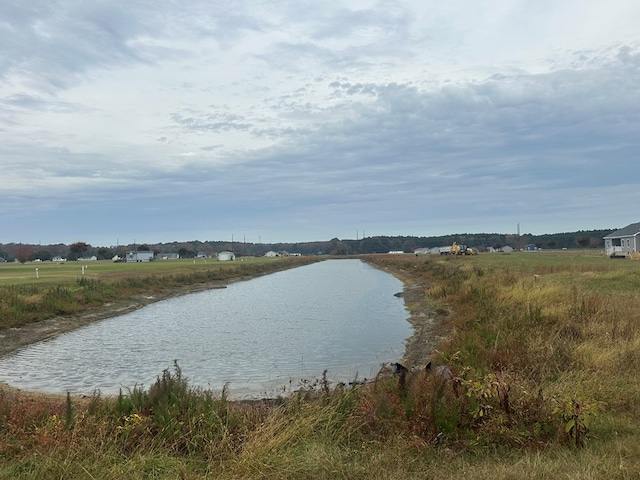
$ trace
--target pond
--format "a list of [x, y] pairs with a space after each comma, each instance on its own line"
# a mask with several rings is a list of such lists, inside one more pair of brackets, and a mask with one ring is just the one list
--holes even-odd
[[412, 333], [403, 300], [393, 295], [404, 288], [399, 280], [358, 260], [348, 259], [324, 261], [230, 285], [226, 288], [209, 290], [161, 301], [124, 315], [97, 322], [47, 341], [32, 345], [0, 359], [0, 380], [18, 388], [53, 393], [91, 394], [98, 390], [103, 394], [112, 395], [138, 385], [148, 387], [167, 368], [172, 369], [175, 360], [191, 384], [220, 392], [226, 384], [231, 398], [256, 398], [289, 393], [320, 378], [326, 368], [329, 382], [362, 380], [374, 377], [382, 364], [400, 359], [404, 352], [404, 342]]

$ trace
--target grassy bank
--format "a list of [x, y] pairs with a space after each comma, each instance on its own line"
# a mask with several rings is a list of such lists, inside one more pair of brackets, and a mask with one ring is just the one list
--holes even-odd
[[398, 376], [387, 375], [367, 387], [330, 387], [322, 382], [292, 398], [266, 402], [230, 403], [223, 392], [214, 393], [192, 388], [178, 366], [160, 374], [156, 383], [145, 390], [126, 391], [118, 398], [41, 398], [7, 391], [0, 394], [0, 478], [437, 478], [520, 479], [637, 478], [640, 474], [640, 381], [636, 372], [640, 362], [638, 276], [640, 262], [611, 260], [599, 255], [539, 252], [457, 258], [398, 256], [375, 256], [366, 260], [423, 290], [408, 306], [414, 313], [426, 304], [442, 316], [442, 342], [429, 358], [440, 370], [409, 372], [402, 383]]

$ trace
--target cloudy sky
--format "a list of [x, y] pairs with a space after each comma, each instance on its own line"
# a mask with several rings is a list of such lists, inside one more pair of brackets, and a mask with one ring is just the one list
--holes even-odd
[[435, 235], [469, 232], [513, 233], [517, 229], [536, 234], [602, 228], [617, 228], [640, 220], [640, 2], [633, 0], [366, 1], [96, 0], [20, 0], [0, 2], [0, 243], [70, 243], [78, 240], [103, 246], [141, 242], [244, 239], [248, 242], [298, 242], [380, 235]]

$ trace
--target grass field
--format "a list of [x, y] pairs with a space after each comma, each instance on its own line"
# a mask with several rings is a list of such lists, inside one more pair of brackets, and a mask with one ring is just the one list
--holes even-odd
[[[0, 263], [0, 286], [5, 285], [36, 284], [43, 285], [68, 285], [76, 282], [78, 278], [84, 277], [89, 279], [102, 280], [125, 278], [133, 276], [143, 276], [188, 275], [199, 272], [204, 272], [214, 269], [222, 269], [239, 265], [255, 265], [278, 262], [280, 258], [252, 257], [248, 257], [232, 262], [220, 262], [215, 259], [188, 259], [168, 260], [139, 263], [116, 263], [112, 261], [66, 262], [29, 262], [25, 264], [15, 263]], [[36, 268], [37, 272], [39, 278], [36, 278]]]
[[125, 392], [119, 398], [52, 398], [0, 390], [0, 478], [180, 478], [461, 479], [631, 479], [640, 477], [640, 302], [639, 289], [640, 261], [607, 259], [603, 254], [584, 252], [537, 252], [506, 255], [490, 254], [459, 258], [404, 255], [369, 256], [365, 261], [394, 274], [422, 293], [407, 305], [413, 312], [426, 304], [440, 315], [442, 339], [428, 358], [451, 374], [440, 375], [423, 371], [409, 372], [402, 383], [397, 376], [381, 376], [377, 382], [363, 387], [330, 388], [322, 383], [291, 398], [267, 402], [235, 403], [218, 394], [191, 388], [179, 367], [159, 374], [158, 381], [148, 389]]

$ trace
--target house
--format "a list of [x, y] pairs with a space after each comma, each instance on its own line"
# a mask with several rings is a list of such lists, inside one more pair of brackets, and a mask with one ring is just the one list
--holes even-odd
[[217, 254], [217, 257], [218, 261], [230, 261], [235, 260], [235, 255], [233, 252], [227, 251], [222, 251]]
[[640, 252], [640, 239], [638, 238], [640, 235], [640, 222], [637, 223], [631, 224], [621, 229], [615, 231], [603, 237], [605, 241], [605, 251], [608, 256], [613, 257], [625, 257], [632, 253]]
[[82, 257], [77, 259], [77, 261], [81, 262], [92, 261], [97, 261], [97, 257], [94, 255], [90, 257]]
[[127, 263], [132, 262], [148, 262], [154, 260], [154, 253], [151, 251], [129, 251], [126, 255], [125, 260]]
[[53, 263], [54, 262], [66, 262], [66, 258], [64, 258], [60, 256], [56, 256], [52, 258]]
[[265, 257], [284, 257], [292, 255], [294, 256], [298, 256], [301, 254], [291, 254], [284, 250], [282, 250], [277, 252], [273, 251], [269, 251], [264, 254]]
[[537, 246], [534, 244], [529, 244], [525, 246], [524, 251], [537, 251], [539, 250]]

